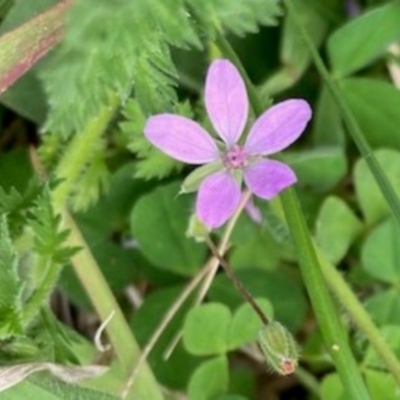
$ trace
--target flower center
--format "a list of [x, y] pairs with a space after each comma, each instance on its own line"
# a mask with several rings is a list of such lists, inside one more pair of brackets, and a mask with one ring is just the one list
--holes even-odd
[[236, 169], [245, 167], [247, 164], [247, 156], [245, 150], [238, 145], [234, 145], [233, 147], [226, 152], [223, 158], [224, 163], [227, 168], [230, 169]]

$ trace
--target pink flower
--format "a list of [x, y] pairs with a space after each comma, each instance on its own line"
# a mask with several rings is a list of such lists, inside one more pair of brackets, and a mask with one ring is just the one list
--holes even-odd
[[153, 116], [148, 120], [145, 129], [145, 135], [152, 144], [170, 156], [183, 162], [196, 165], [221, 162], [221, 169], [205, 177], [199, 187], [196, 203], [196, 212], [198, 219], [211, 228], [220, 227], [232, 216], [239, 204], [242, 193], [241, 188], [243, 179], [248, 189], [257, 196], [269, 200], [298, 180], [291, 168], [284, 164], [266, 157], [284, 149], [298, 139], [311, 117], [311, 108], [305, 100], [293, 99], [282, 102], [270, 108], [257, 119], [251, 128], [243, 145], [239, 141], [248, 119], [248, 101], [245, 85], [237, 69], [227, 60], [216, 60], [211, 65], [207, 74], [205, 89], [205, 103], [208, 115], [217, 133], [224, 143], [217, 142], [197, 123], [182, 116], [171, 114], [161, 114]]

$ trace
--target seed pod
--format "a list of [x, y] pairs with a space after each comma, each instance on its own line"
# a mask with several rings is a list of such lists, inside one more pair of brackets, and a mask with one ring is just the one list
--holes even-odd
[[281, 324], [276, 321], [272, 321], [267, 325], [263, 326], [259, 332], [259, 341], [260, 347], [266, 359], [266, 361], [273, 371], [281, 375], [288, 375], [294, 372], [298, 364], [299, 353], [297, 344], [291, 333]]

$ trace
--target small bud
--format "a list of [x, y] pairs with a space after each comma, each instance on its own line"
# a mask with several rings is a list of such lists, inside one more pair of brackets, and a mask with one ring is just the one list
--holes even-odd
[[199, 220], [195, 214], [193, 214], [190, 218], [188, 227], [186, 232], [186, 236], [189, 238], [193, 238], [196, 242], [204, 242], [210, 231], [209, 228], [200, 221]]
[[276, 321], [272, 321], [267, 325], [263, 326], [259, 332], [259, 341], [260, 347], [266, 359], [267, 364], [271, 367], [272, 370], [282, 375], [287, 375], [291, 374], [295, 371], [298, 364], [298, 360], [299, 356], [298, 347], [292, 335], [283, 325]]

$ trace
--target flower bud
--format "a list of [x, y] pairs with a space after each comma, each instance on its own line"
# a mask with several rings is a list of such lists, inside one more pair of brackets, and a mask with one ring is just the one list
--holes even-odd
[[298, 364], [299, 353], [297, 344], [292, 334], [283, 325], [276, 321], [272, 321], [267, 325], [263, 326], [259, 332], [258, 338], [260, 347], [266, 359], [266, 361], [273, 371], [281, 375], [288, 375], [294, 372]]
[[209, 234], [210, 229], [206, 226], [200, 221], [199, 220], [195, 214], [193, 214], [190, 218], [188, 227], [186, 231], [186, 237], [191, 238], [192, 238], [197, 242], [204, 242], [206, 238]]

